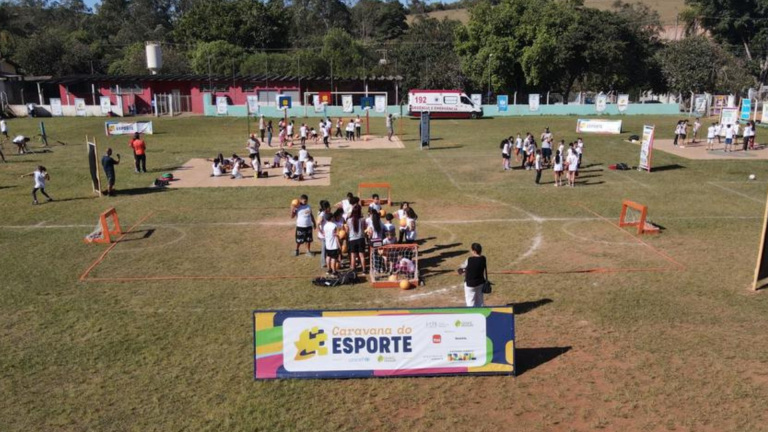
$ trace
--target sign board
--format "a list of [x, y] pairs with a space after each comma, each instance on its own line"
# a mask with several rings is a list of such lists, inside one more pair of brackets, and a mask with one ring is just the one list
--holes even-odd
[[622, 120], [587, 119], [578, 119], [577, 124], [576, 132], [579, 133], [613, 134], [621, 134], [622, 128]]
[[286, 110], [292, 108], [292, 99], [290, 96], [284, 95], [277, 95], [277, 103], [278, 109], [282, 110]]
[[607, 106], [607, 95], [601, 93], [601, 94], [597, 95], [595, 107], [597, 112], [600, 113], [604, 112]]
[[720, 124], [724, 126], [730, 125], [734, 125], [738, 123], [739, 111], [737, 108], [727, 107], [721, 109]]
[[655, 126], [644, 125], [641, 144], [640, 161], [638, 170], [645, 170], [649, 172], [651, 171], [653, 145], [655, 136]]
[[624, 112], [628, 109], [629, 103], [629, 95], [627, 94], [620, 94], [619, 96], [618, 94], [617, 105], [618, 111], [623, 113]]
[[227, 115], [228, 111], [228, 105], [227, 98], [225, 97], [220, 96], [216, 98], [217, 115]]
[[530, 111], [537, 111], [539, 110], [540, 102], [540, 95], [538, 94], [529, 94], [529, 107]]
[[378, 113], [382, 113], [386, 112], [387, 108], [387, 99], [385, 95], [376, 95], [375, 98], [375, 111]]
[[76, 116], [86, 117], [86, 104], [84, 99], [80, 98], [75, 98], [74, 101]]
[[748, 121], [751, 119], [752, 101], [751, 99], [743, 98], [742, 101], [741, 105], [740, 120], [743, 121]]
[[735, 95], [728, 95], [727, 98], [727, 107], [732, 108], [733, 108], [737, 107], [736, 103], [736, 99]]
[[763, 103], [762, 112], [761, 123], [765, 124], [768, 123], [768, 101], [764, 101]]
[[287, 311], [257, 311], [253, 312], [254, 326], [254, 379], [311, 378], [345, 378], [413, 376], [468, 375], [513, 375], [515, 370], [514, 350], [515, 346], [514, 319], [512, 307], [336, 311], [295, 310]]
[[354, 110], [353, 100], [352, 95], [342, 95], [342, 104], [343, 112], [348, 113], [352, 113]]
[[61, 99], [59, 98], [52, 98], [48, 101], [50, 101], [51, 111], [52, 116], [62, 116], [63, 114]]
[[705, 93], [700, 95], [696, 95], [694, 99], [693, 114], [698, 117], [702, 117], [706, 116], [708, 105], [708, 97]]
[[421, 112], [419, 129], [420, 135], [420, 141], [421, 145], [420, 148], [429, 147], [430, 143], [430, 112]]
[[506, 95], [500, 95], [498, 96], [497, 97], [497, 101], [498, 111], [501, 112], [506, 112], [508, 109], [508, 96]]
[[372, 97], [361, 97], [361, 100], [360, 105], [362, 110], [369, 110], [373, 108], [374, 104], [374, 98]]
[[318, 94], [319, 98], [319, 102], [322, 104], [330, 105], [332, 102], [332, 96], [331, 92], [319, 92]]
[[470, 97], [471, 100], [473, 104], [477, 106], [481, 106], [482, 104], [482, 95], [480, 94], [472, 94]]
[[100, 101], [101, 113], [106, 115], [110, 113], [111, 111], [111, 103], [110, 98], [105, 96], [100, 96]]
[[719, 115], [723, 112], [723, 108], [724, 108], [727, 101], [728, 96], [720, 95], [716, 95], [712, 102], [712, 115]]
[[137, 132], [139, 133], [153, 135], [153, 125], [151, 121], [127, 122], [107, 121], [109, 122], [105, 122], [105, 130], [107, 136], [120, 135], [132, 135]]
[[321, 104], [321, 99], [320, 95], [313, 95], [312, 98], [313, 98], [313, 102], [314, 112], [317, 113], [324, 113], [326, 104], [322, 103]]
[[248, 109], [249, 114], [258, 114], [259, 112], [258, 95], [248, 95], [246, 96]]

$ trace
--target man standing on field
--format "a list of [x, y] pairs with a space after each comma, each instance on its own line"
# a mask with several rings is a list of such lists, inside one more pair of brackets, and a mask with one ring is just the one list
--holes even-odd
[[312, 257], [311, 246], [313, 235], [313, 230], [316, 229], [316, 222], [310, 206], [308, 203], [308, 195], [301, 195], [298, 206], [293, 207], [291, 211], [291, 218], [296, 218], [296, 243], [295, 256], [299, 256], [299, 249], [301, 244], [307, 244], [307, 255]]
[[132, 139], [130, 145], [134, 152], [135, 164], [135, 172], [137, 173], [142, 172], [146, 173], [146, 144], [143, 139], [141, 139], [140, 135], [137, 131], [134, 135], [133, 141]]

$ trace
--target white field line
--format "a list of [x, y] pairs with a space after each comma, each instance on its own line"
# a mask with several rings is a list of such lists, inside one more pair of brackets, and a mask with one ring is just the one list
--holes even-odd
[[543, 237], [541, 228], [542, 224], [537, 222], [536, 227], [536, 232], [531, 245], [528, 250], [521, 255], [513, 261], [505, 266], [505, 268], [510, 268], [516, 265], [524, 260], [529, 257], [533, 255], [540, 249], [543, 242]]
[[460, 190], [462, 189], [460, 185], [459, 185], [451, 174], [446, 170], [445, 169], [429, 151], [427, 151], [427, 153], [428, 157], [432, 160], [441, 172], [447, 177], [454, 187]]
[[715, 182], [707, 182], [707, 184], [715, 187], [727, 192], [740, 196], [744, 198], [760, 204], [764, 204], [765, 202], [764, 200], [758, 199], [740, 192], [735, 190], [721, 185]]
[[459, 288], [459, 286], [455, 285], [450, 287], [446, 288], [439, 289], [427, 292], [409, 295], [402, 298], [404, 300], [411, 301], [429, 297], [436, 295], [443, 294]]
[[[553, 222], [579, 222], [598, 221], [603, 219], [593, 217], [539, 217], [534, 218], [508, 218], [464, 220], [424, 220], [419, 223], [434, 225], [459, 225], [493, 223], [507, 223], [530, 222], [540, 223]], [[172, 228], [206, 226], [230, 226], [234, 227], [241, 226], [293, 226], [296, 222], [213, 222], [165, 224], [158, 224], [146, 222], [138, 226], [145, 227], [167, 227]], [[0, 229], [10, 230], [63, 229], [79, 229], [86, 228], [93, 229], [93, 224], [48, 224], [42, 225], [38, 224], [29, 225], [0, 225]], [[665, 217], [654, 214], [654, 218], [660, 221], [665, 220], [761, 220], [762, 216], [681, 216]]]
[[649, 189], [653, 188], [651, 186], [644, 183], [629, 176], [630, 175], [619, 174], [619, 172], [610, 169], [601, 165], [598, 165], [603, 168], [604, 171], [622, 178], [627, 179], [639, 185], [648, 189]]

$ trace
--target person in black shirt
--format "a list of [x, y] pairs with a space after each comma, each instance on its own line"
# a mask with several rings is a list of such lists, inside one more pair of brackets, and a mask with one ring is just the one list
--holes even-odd
[[115, 170], [114, 166], [120, 164], [120, 156], [121, 155], [117, 154], [117, 161], [111, 157], [112, 153], [112, 149], [108, 148], [106, 152], [101, 161], [102, 166], [105, 174], [108, 180], [107, 196], [114, 196], [115, 175]]
[[471, 245], [472, 255], [462, 264], [458, 271], [459, 275], [464, 275], [465, 279], [464, 289], [465, 293], [465, 298], [467, 307], [483, 307], [483, 286], [486, 282], [487, 270], [486, 257], [482, 255], [482, 246], [476, 242]]

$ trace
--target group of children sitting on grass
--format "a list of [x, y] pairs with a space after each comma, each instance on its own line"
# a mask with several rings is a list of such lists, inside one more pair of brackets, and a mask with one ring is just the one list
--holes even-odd
[[[208, 159], [212, 164], [212, 172], [211, 177], [219, 177], [228, 175], [233, 179], [243, 179], [241, 169], [250, 168], [254, 170], [256, 178], [267, 177], [266, 172], [263, 171], [262, 162], [260, 156], [260, 141], [252, 134], [247, 143], [250, 162], [235, 154], [228, 158], [223, 157], [221, 153], [214, 159]], [[302, 144], [298, 154], [294, 156], [283, 148], [276, 153], [271, 164], [267, 162], [267, 167], [278, 168], [283, 164], [283, 174], [284, 178], [297, 181], [301, 181], [307, 178], [313, 179], [315, 174], [316, 162], [306, 149], [305, 145]]]
[[[374, 194], [367, 204], [350, 192], [345, 199], [332, 206], [328, 200], [319, 201], [320, 208], [315, 218], [306, 195], [292, 203], [291, 217], [296, 219], [296, 244], [295, 255], [298, 256], [300, 245], [307, 244], [307, 256], [313, 256], [311, 245], [313, 238], [313, 231], [317, 230], [317, 237], [321, 242], [321, 267], [326, 268], [329, 275], [337, 275], [340, 269], [347, 266], [351, 270], [356, 270], [362, 275], [366, 275], [366, 262], [372, 250], [379, 246], [401, 243], [415, 243], [417, 238], [416, 221], [418, 216], [408, 202], [403, 202], [396, 213], [400, 228], [399, 235], [393, 222], [396, 216], [384, 210], [379, 196]], [[380, 250], [373, 260], [377, 273], [391, 272], [415, 271], [415, 263], [407, 256], [399, 257], [389, 256]], [[407, 260], [401, 263], [403, 257]]]

